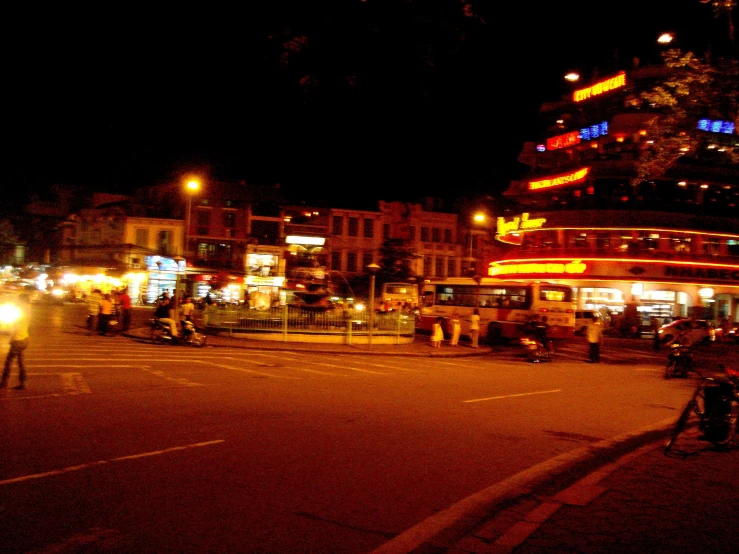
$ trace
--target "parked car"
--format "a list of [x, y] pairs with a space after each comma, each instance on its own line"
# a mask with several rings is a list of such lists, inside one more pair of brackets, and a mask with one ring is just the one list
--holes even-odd
[[599, 312], [592, 310], [577, 310], [575, 316], [575, 335], [584, 335], [590, 322], [599, 317]]
[[715, 330], [711, 323], [705, 320], [688, 318], [684, 318], [662, 326], [658, 331], [659, 339], [661, 343], [666, 344], [670, 343], [678, 336], [685, 332], [694, 345], [701, 342], [713, 342], [715, 339]]

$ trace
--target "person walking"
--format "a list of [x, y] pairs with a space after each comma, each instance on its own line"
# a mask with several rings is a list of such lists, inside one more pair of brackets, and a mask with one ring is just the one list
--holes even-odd
[[661, 324], [658, 318], [653, 315], [650, 319], [650, 327], [653, 333], [653, 342], [652, 346], [654, 351], [657, 352], [660, 350], [660, 346], [659, 331]]
[[100, 303], [102, 299], [102, 295], [100, 289], [92, 289], [92, 291], [86, 300], [88, 309], [88, 313], [86, 325], [88, 330], [92, 332], [97, 328], [97, 320], [100, 309]]
[[603, 340], [603, 325], [599, 317], [592, 319], [588, 325], [586, 333], [589, 346], [589, 363], [596, 363], [600, 362], [600, 350]]
[[120, 292], [118, 298], [122, 325], [121, 327], [122, 331], [127, 331], [130, 329], [132, 313], [132, 303], [130, 295], [128, 293], [128, 288], [124, 287]]
[[479, 342], [480, 320], [479, 308], [475, 308], [473, 312], [470, 316], [470, 325], [471, 347], [474, 348], [479, 348]]
[[14, 323], [10, 337], [10, 346], [5, 361], [2, 376], [0, 379], [0, 389], [6, 389], [7, 387], [13, 360], [17, 359], [19, 370], [19, 384], [13, 389], [22, 390], [26, 388], [26, 379], [27, 375], [24, 363], [23, 354], [28, 346], [29, 340], [29, 328], [31, 312], [30, 296], [24, 293], [19, 296], [18, 303], [19, 316]]
[[451, 331], [450, 346], [458, 346], [460, 336], [461, 332], [461, 322], [460, 317], [457, 311], [458, 310], [454, 310], [451, 319]]
[[443, 321], [443, 317], [437, 317], [436, 322], [432, 325], [431, 336], [431, 344], [433, 348], [440, 348], [444, 337], [442, 326]]

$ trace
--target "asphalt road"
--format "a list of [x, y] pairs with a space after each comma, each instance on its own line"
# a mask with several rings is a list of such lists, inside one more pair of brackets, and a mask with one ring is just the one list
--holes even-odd
[[[653, 354], [648, 340], [607, 342], [600, 365], [585, 364], [587, 346], [581, 339], [559, 348], [554, 363], [533, 364], [522, 361], [516, 348], [501, 349], [492, 356], [459, 359], [407, 358], [228, 348], [202, 348], [157, 346], [127, 338], [89, 336], [84, 327], [84, 307], [35, 305], [31, 344], [27, 352], [28, 390], [0, 393], [0, 542], [5, 552], [370, 552], [420, 522], [491, 485], [559, 455], [596, 442], [675, 418], [690, 392], [689, 381], [662, 379], [665, 353]], [[133, 317], [144, 322], [149, 311], [141, 309]]]

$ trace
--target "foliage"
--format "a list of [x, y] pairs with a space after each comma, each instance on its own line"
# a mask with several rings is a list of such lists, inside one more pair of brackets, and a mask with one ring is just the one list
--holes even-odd
[[[691, 52], [683, 52], [678, 49], [671, 49], [663, 53], [664, 64], [670, 69], [670, 76], [650, 90], [642, 93], [641, 98], [660, 115], [653, 144], [639, 162], [636, 176], [632, 181], [633, 185], [660, 177], [682, 157], [697, 151], [700, 138], [696, 129], [697, 121], [702, 118], [736, 121], [738, 114], [739, 84], [739, 65], [736, 60], [723, 59], [712, 62], [701, 59]], [[733, 151], [729, 153], [734, 164], [739, 162], [739, 153]]]
[[420, 258], [408, 245], [403, 239], [385, 239], [380, 249], [380, 264], [381, 268], [378, 272], [377, 277], [379, 283], [398, 281], [407, 281], [408, 279], [416, 277], [412, 269], [412, 264], [413, 260]]

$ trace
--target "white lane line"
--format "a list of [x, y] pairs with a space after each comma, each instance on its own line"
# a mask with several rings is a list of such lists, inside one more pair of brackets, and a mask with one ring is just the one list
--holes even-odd
[[41, 473], [27, 475], [4, 480], [0, 480], [0, 486], [36, 479], [38, 479], [82, 470], [109, 463], [117, 462], [156, 456], [172, 452], [212, 445], [225, 442], [226, 441], [222, 439], [197, 443], [160, 450], [125, 456], [73, 466]]
[[483, 398], [467, 400], [461, 401], [464, 403], [470, 403], [501, 399], [534, 395], [561, 392], [561, 389], [556, 389], [554, 390], [540, 391], [507, 395], [496, 396], [492, 397]]
[[195, 359], [190, 362], [197, 363], [212, 366], [220, 368], [227, 369], [245, 373], [253, 374], [280, 379], [301, 379], [298, 377], [288, 376], [258, 371], [245, 368], [241, 367], [233, 366], [212, 362], [205, 360]]

